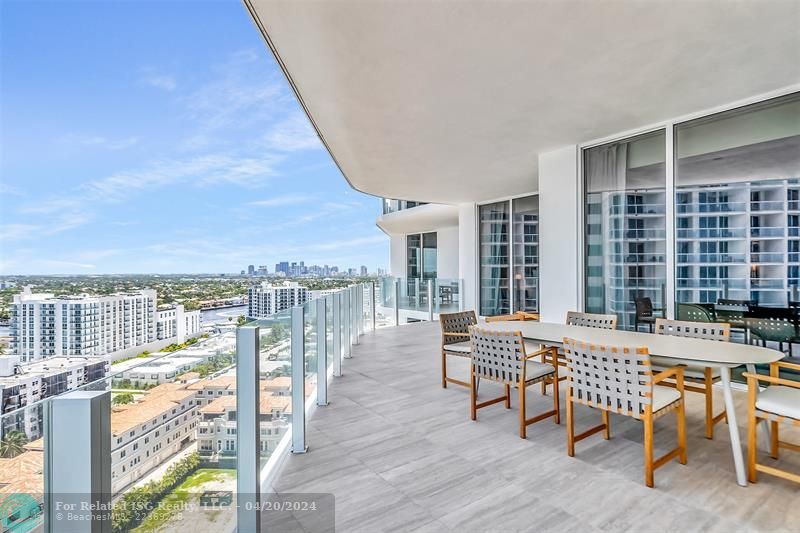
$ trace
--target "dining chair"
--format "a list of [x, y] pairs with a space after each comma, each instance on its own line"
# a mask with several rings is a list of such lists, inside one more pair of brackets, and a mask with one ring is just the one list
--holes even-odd
[[[644, 427], [644, 448], [645, 482], [648, 487], [654, 487], [654, 471], [676, 457], [682, 465], [687, 463], [685, 424], [683, 371], [681, 367], [670, 368], [654, 375], [647, 347], [636, 347], [602, 346], [564, 337], [563, 344], [567, 359], [567, 447], [569, 456], [575, 456], [575, 443], [601, 431], [605, 439], [610, 439], [610, 426], [609, 413], [612, 412], [642, 420]], [[660, 458], [654, 458], [653, 442], [654, 420], [673, 410], [677, 413], [677, 434], [678, 446]], [[574, 403], [584, 404], [601, 411], [603, 423], [576, 435], [574, 425]], [[658, 384], [671, 377], [677, 381], [677, 388], [666, 387]]]
[[[770, 456], [775, 459], [779, 459], [779, 450], [783, 448], [800, 452], [800, 445], [779, 440], [779, 428], [781, 423], [800, 426], [800, 382], [780, 378], [780, 369], [800, 371], [800, 364], [778, 361], [770, 364], [770, 375], [766, 376], [747, 372], [743, 374], [748, 384], [748, 480], [753, 483], [757, 483], [757, 473], [761, 472], [795, 482], [800, 484], [800, 475], [757, 462], [757, 427], [761, 419], [770, 422]], [[760, 390], [759, 381], [769, 384], [764, 390]]]
[[[518, 311], [511, 314], [491, 316], [484, 319], [488, 323], [507, 321], [539, 321], [539, 313], [534, 313], [522, 311]], [[542, 347], [539, 343], [533, 343], [525, 341], [526, 352], [531, 353], [535, 351], [539, 351]]]
[[[615, 330], [617, 325], [617, 315], [613, 314], [601, 314], [572, 311], [568, 311], [565, 324], [569, 325]], [[557, 348], [558, 358], [558, 362], [559, 366], [566, 367], [566, 359], [562, 348]], [[546, 394], [546, 389], [547, 383], [542, 383], [542, 394]], [[560, 378], [562, 382], [566, 377], [563, 373]]]
[[[558, 369], [555, 349], [549, 348], [527, 353], [521, 332], [495, 331], [474, 326], [470, 328], [471, 351], [470, 392], [471, 420], [477, 420], [477, 410], [501, 402], [505, 403], [506, 408], [511, 408], [511, 387], [518, 388], [519, 407], [519, 434], [522, 439], [527, 438], [527, 426], [553, 416], [556, 424], [560, 424], [560, 413], [558, 387]], [[529, 385], [549, 380], [554, 385], [553, 409], [529, 418], [527, 416], [526, 390]], [[503, 396], [477, 403], [477, 382], [479, 378], [492, 380], [504, 385], [505, 392]], [[542, 357], [542, 362], [533, 360]]]
[[635, 331], [639, 331], [639, 324], [646, 324], [650, 333], [652, 333], [656, 319], [653, 306], [652, 301], [649, 297], [640, 297], [634, 299], [635, 309], [634, 325]]
[[443, 388], [447, 388], [448, 382], [466, 387], [471, 386], [467, 382], [448, 377], [447, 372], [447, 356], [453, 356], [469, 358], [471, 350], [469, 328], [478, 323], [474, 310], [449, 313], [440, 313], [439, 318], [442, 335], [441, 346], [441, 383]]
[[[707, 439], [713, 439], [715, 425], [728, 418], [725, 410], [715, 416], [713, 412], [713, 384], [721, 380], [721, 372], [719, 368], [699, 367], [690, 367], [684, 367], [684, 381], [692, 383], [683, 387], [687, 391], [704, 394], [705, 400], [705, 435]], [[655, 333], [661, 335], [669, 335], [683, 337], [713, 340], [724, 342], [730, 342], [730, 325], [726, 323], [700, 322], [669, 320], [660, 318], [655, 321]], [[652, 362], [657, 372], [671, 366], [668, 362], [658, 357], [652, 357]], [[676, 387], [675, 381], [664, 382], [665, 386]]]

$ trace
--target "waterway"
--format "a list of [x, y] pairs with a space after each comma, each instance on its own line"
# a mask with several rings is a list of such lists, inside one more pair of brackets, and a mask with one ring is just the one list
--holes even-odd
[[[204, 310], [201, 311], [201, 325], [209, 325], [217, 323], [224, 323], [235, 322], [240, 315], [247, 315], [247, 308], [246, 304], [241, 306], [228, 307], [220, 309]], [[231, 321], [227, 320], [232, 317]]]

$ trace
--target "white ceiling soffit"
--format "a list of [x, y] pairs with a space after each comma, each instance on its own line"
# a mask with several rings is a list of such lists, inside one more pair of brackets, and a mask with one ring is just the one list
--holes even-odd
[[480, 2], [244, 0], [322, 138], [350, 184], [360, 191], [391, 198], [447, 203], [477, 201], [536, 191], [538, 154], [557, 147], [584, 142], [800, 83], [800, 0], [675, 2], [671, 0]]
[[458, 208], [452, 205], [432, 204], [427, 204], [384, 215], [378, 218], [377, 224], [387, 235], [395, 235], [413, 233], [420, 233], [458, 225]]

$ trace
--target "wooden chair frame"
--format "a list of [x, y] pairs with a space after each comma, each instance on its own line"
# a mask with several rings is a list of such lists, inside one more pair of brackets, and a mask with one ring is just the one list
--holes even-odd
[[779, 448], [800, 452], [800, 445], [779, 440], [779, 427], [781, 422], [800, 426], [800, 419], [786, 418], [760, 411], [756, 407], [760, 381], [774, 385], [780, 385], [800, 389], [800, 382], [784, 379], [779, 377], [780, 368], [800, 370], [800, 364], [779, 361], [770, 364], [770, 376], [765, 376], [758, 374], [744, 373], [743, 377], [747, 378], [748, 390], [748, 480], [753, 483], [757, 483], [757, 473], [761, 472], [795, 482], [800, 484], [800, 475], [766, 465], [757, 462], [757, 427], [760, 420], [767, 420], [770, 424], [770, 456], [775, 459], [779, 459]]
[[539, 321], [539, 313], [534, 313], [522, 311], [518, 311], [511, 314], [486, 317], [485, 320], [488, 323], [504, 321], [525, 321], [529, 320], [534, 321]]
[[[654, 375], [651, 369], [643, 374], [650, 379], [643, 384], [650, 387], [650, 392], [645, 392], [642, 397], [653, 398], [653, 386], [668, 378], [674, 378], [677, 383], [677, 389], [681, 395], [680, 399], [654, 413], [651, 401], [645, 404], [643, 412], [625, 411], [621, 408], [574, 397], [573, 372], [571, 366], [575, 363], [571, 356], [569, 345], [578, 345], [593, 350], [600, 349], [611, 354], [622, 353], [635, 353], [641, 365], [650, 367], [649, 354], [647, 347], [638, 347], [632, 352], [629, 348], [596, 346], [571, 339], [564, 338], [564, 347], [570, 369], [567, 378], [568, 383], [567, 394], [567, 452], [570, 457], [574, 457], [576, 443], [602, 431], [604, 440], [610, 440], [610, 426], [609, 411], [641, 419], [644, 427], [644, 450], [645, 482], [648, 487], [654, 487], [654, 471], [677, 457], [681, 465], [687, 463], [685, 420], [685, 408], [683, 396], [683, 369], [679, 367], [670, 368]], [[658, 458], [654, 457], [653, 436], [654, 432], [654, 420], [674, 409], [677, 413], [677, 447]], [[602, 423], [576, 435], [574, 425], [574, 403], [579, 403], [601, 410]]]
[[447, 349], [447, 345], [461, 342], [467, 342], [470, 340], [469, 333], [469, 328], [477, 323], [477, 318], [474, 311], [464, 311], [453, 313], [444, 313], [440, 314], [440, 325], [442, 330], [441, 353], [441, 384], [443, 388], [447, 388], [447, 384], [450, 383], [466, 387], [470, 387], [470, 383], [447, 376], [447, 356], [452, 355], [469, 358], [469, 354], [459, 355], [448, 353]]
[[[703, 338], [717, 340], [721, 342], [730, 342], [730, 324], [725, 323], [680, 321], [657, 318], [655, 322], [655, 334], [669, 334], [694, 338]], [[714, 440], [714, 429], [717, 424], [723, 421], [727, 422], [727, 414], [724, 409], [719, 413], [715, 415], [713, 411], [713, 384], [721, 381], [721, 376], [714, 377], [711, 368], [705, 367], [703, 371], [703, 378], [696, 378], [684, 374], [684, 381], [690, 383], [683, 386], [685, 391], [703, 394], [705, 401], [705, 438]], [[679, 327], [693, 327], [699, 329], [708, 328], [709, 333], [694, 335], [665, 332], [668, 326]], [[665, 386], [676, 387], [675, 381], [661, 383]], [[712, 331], [719, 331], [719, 334], [710, 333]]]
[[[511, 409], [511, 386], [517, 387], [518, 391], [519, 411], [519, 432], [520, 438], [527, 439], [527, 426], [542, 420], [553, 417], [556, 424], [560, 424], [560, 407], [558, 389], [558, 367], [556, 363], [557, 355], [555, 348], [548, 347], [529, 354], [525, 353], [525, 345], [521, 332], [500, 332], [489, 330], [483, 330], [473, 327], [471, 331], [477, 330], [483, 334], [501, 337], [515, 337], [521, 357], [520, 362], [520, 374], [519, 381], [515, 382], [496, 378], [486, 375], [477, 376], [475, 369], [475, 350], [473, 346], [473, 358], [470, 368], [470, 394], [471, 420], [477, 421], [477, 410], [504, 401], [506, 409]], [[528, 418], [527, 411], [526, 390], [528, 386], [540, 381], [550, 381], [554, 384], [553, 409]], [[477, 402], [477, 378], [489, 379], [504, 384], [504, 395], [499, 397], [481, 402]], [[526, 376], [526, 362], [540, 356], [543, 363], [548, 363], [547, 355], [551, 355], [549, 363], [554, 367], [554, 373], [532, 380], [529, 384]]]

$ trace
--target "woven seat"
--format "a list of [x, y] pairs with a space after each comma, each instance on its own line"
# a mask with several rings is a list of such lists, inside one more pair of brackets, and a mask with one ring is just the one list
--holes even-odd
[[[684, 368], [684, 380], [690, 383], [685, 386], [685, 391], [700, 393], [705, 396], [705, 437], [713, 440], [715, 424], [728, 419], [726, 413], [723, 409], [719, 414], [715, 415], [713, 411], [713, 384], [721, 379], [721, 372], [720, 368], [696, 367]], [[655, 324], [655, 333], [657, 334], [730, 342], [730, 325], [726, 323], [688, 321], [670, 320], [657, 318]], [[652, 362], [656, 371], [662, 370], [670, 366], [668, 362], [653, 356]], [[666, 382], [667, 386], [675, 386], [674, 382]]]
[[[770, 421], [770, 456], [775, 459], [779, 459], [779, 449], [784, 448], [800, 453], [800, 445], [779, 440], [779, 432], [781, 423], [800, 426], [800, 382], [780, 378], [780, 370], [800, 371], [800, 364], [783, 361], [771, 363], [769, 377], [758, 374], [744, 373], [748, 383], [748, 477], [750, 482], [756, 483], [758, 471], [799, 483], [800, 483], [800, 474], [789, 472], [770, 465], [758, 464], [757, 459], [757, 428], [760, 420]], [[759, 381], [770, 384], [765, 390], [760, 391]]]
[[[681, 367], [675, 367], [654, 376], [647, 348], [599, 346], [565, 337], [563, 344], [567, 360], [567, 433], [568, 455], [575, 456], [575, 443], [601, 431], [606, 439], [610, 439], [610, 426], [609, 411], [642, 420], [644, 425], [645, 481], [648, 487], [654, 487], [654, 470], [677, 457], [682, 465], [686, 463], [685, 417], [683, 395], [683, 376]], [[653, 420], [671, 411], [677, 412], [678, 446], [661, 458], [655, 459], [653, 451]], [[602, 424], [576, 435], [574, 429], [574, 403], [580, 403], [601, 410]], [[657, 385], [667, 377], [674, 377], [678, 385], [675, 389]]]
[[[473, 326], [470, 330], [472, 364], [470, 373], [471, 385], [470, 403], [472, 420], [477, 420], [477, 410], [504, 401], [506, 408], [511, 408], [511, 387], [517, 387], [519, 399], [519, 433], [521, 438], [526, 438], [528, 425], [553, 416], [556, 424], [560, 423], [560, 416], [558, 386], [558, 369], [555, 350], [550, 347], [527, 354], [521, 332], [505, 332], [483, 329]], [[554, 383], [553, 409], [527, 419], [526, 400], [526, 389], [528, 385], [549, 380]], [[504, 385], [505, 391], [504, 396], [477, 403], [477, 379], [486, 379], [495, 381]], [[534, 362], [533, 358], [542, 358]]]
[[447, 355], [469, 357], [471, 348], [469, 332], [469, 328], [477, 323], [477, 318], [475, 312], [471, 310], [454, 313], [441, 313], [439, 319], [442, 333], [441, 356], [441, 383], [443, 388], [447, 388], [448, 383], [469, 387], [469, 383], [449, 377], [447, 373]]

